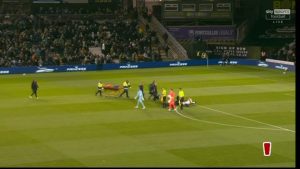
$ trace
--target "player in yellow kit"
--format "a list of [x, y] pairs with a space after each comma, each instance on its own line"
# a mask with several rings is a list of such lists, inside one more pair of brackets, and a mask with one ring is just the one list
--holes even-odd
[[162, 88], [162, 102], [163, 108], [167, 107], [167, 103], [166, 100], [167, 96], [167, 92], [166, 89]]
[[184, 92], [181, 87], [180, 89], [179, 87], [179, 93], [178, 94], [179, 98], [179, 102], [180, 110], [183, 110], [183, 104], [182, 104], [184, 101]]
[[123, 92], [118, 96], [121, 97], [122, 97], [123, 94], [126, 93], [126, 97], [129, 98], [129, 96], [128, 92], [129, 88], [131, 88], [130, 82], [127, 80], [123, 82]]
[[95, 93], [96, 97], [99, 92], [100, 94], [100, 96], [102, 96], [102, 92], [104, 88], [103, 87], [103, 83], [102, 85], [101, 81], [99, 81], [97, 86], [98, 88], [97, 92]]

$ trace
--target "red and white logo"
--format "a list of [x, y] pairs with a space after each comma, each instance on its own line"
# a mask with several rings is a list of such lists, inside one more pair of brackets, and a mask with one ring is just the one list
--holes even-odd
[[272, 146], [271, 142], [263, 142], [263, 146], [264, 156], [270, 156], [271, 154], [271, 144]]

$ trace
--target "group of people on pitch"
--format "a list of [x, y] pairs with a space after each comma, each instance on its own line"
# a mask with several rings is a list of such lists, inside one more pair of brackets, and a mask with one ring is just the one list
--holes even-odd
[[[160, 96], [158, 93], [157, 86], [157, 82], [154, 80], [149, 86], [149, 95], [148, 99], [153, 99], [153, 101], [160, 100], [162, 103], [162, 107], [165, 108], [169, 107], [168, 108], [169, 111], [173, 110], [177, 110], [176, 106], [180, 106], [180, 110], [183, 110], [184, 105], [185, 106], [190, 106], [191, 104], [195, 104], [195, 103], [190, 97], [186, 100], [184, 100], [184, 92], [182, 88], [179, 88], [179, 91], [177, 96], [172, 88], [170, 89], [168, 94], [167, 95], [167, 90], [164, 88], [162, 88], [162, 92]], [[134, 97], [137, 101], [135, 108], [138, 108], [140, 104], [144, 110], [146, 108], [144, 104], [145, 97], [143, 84], [142, 83], [138, 86], [138, 90], [136, 96]], [[129, 97], [129, 88], [131, 88], [130, 82], [128, 80], [124, 81], [122, 85], [124, 90], [123, 91], [118, 97], [122, 97], [124, 93], [128, 99]], [[96, 92], [96, 96], [99, 92], [102, 97], [102, 92], [104, 89], [103, 85], [100, 81], [98, 84], [98, 91]]]
[[[178, 111], [177, 110], [176, 106], [180, 106], [180, 110], [183, 110], [183, 106], [188, 106], [196, 103], [190, 98], [185, 101], [184, 98], [184, 92], [182, 88], [179, 88], [178, 96], [177, 97], [172, 87], [169, 91], [168, 96], [167, 94], [167, 90], [163, 88], [162, 87], [162, 91], [161, 95], [158, 94], [157, 89], [157, 84], [155, 80], [149, 85], [149, 93], [150, 95], [148, 99], [151, 99], [152, 96], [154, 101], [161, 99], [160, 100], [162, 103], [162, 107], [165, 108], [168, 106], [168, 110], [171, 111], [172, 109], [176, 111]], [[143, 109], [145, 109], [146, 108], [144, 104], [144, 88], [142, 83], [138, 87], [138, 91], [135, 97], [136, 100], [137, 98], [137, 104], [134, 108], [138, 108], [140, 103], [141, 104]], [[129, 94], [128, 91], [131, 86], [130, 82], [127, 80], [123, 82], [123, 91], [119, 96], [119, 97], [123, 97], [121, 96], [126, 93], [126, 97], [129, 98]], [[28, 97], [32, 98], [33, 94], [38, 100], [37, 91], [39, 86], [36, 80], [33, 80], [31, 84], [32, 94]], [[102, 93], [104, 89], [104, 86], [101, 81], [99, 81], [97, 86], [98, 90], [95, 94], [97, 97], [98, 93], [102, 96]], [[112, 88], [119, 87], [117, 86], [112, 86]], [[176, 96], [176, 101], [175, 99]], [[168, 102], [167, 100], [168, 97]]]
[[[190, 98], [187, 99], [189, 100], [184, 100], [184, 92], [182, 88], [179, 88], [179, 91], [177, 96], [172, 88], [170, 89], [168, 95], [167, 94], [167, 90], [163, 88], [162, 87], [161, 101], [164, 109], [165, 108], [168, 106], [168, 110], [171, 111], [172, 109], [176, 111], [177, 110], [176, 106], [180, 106], [180, 110], [182, 111], [184, 106], [190, 106], [191, 104], [195, 104], [195, 102]], [[168, 97], [168, 102], [167, 100]]]

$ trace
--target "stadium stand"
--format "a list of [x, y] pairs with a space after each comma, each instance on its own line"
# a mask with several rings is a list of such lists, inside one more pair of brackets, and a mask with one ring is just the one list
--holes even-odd
[[[35, 15], [31, 14], [30, 16], [24, 15], [11, 19], [7, 22], [0, 25], [0, 67], [25, 66], [33, 66], [76, 64], [80, 64], [84, 65], [89, 64], [118, 63], [137, 61], [150, 61], [161, 60], [159, 52], [153, 51], [151, 47], [155, 47], [157, 40], [156, 34], [148, 28], [140, 26], [137, 19], [130, 17], [124, 10], [116, 10], [114, 19], [106, 20], [96, 20], [92, 19], [87, 16], [75, 19], [67, 19], [59, 14], [58, 18], [51, 15]], [[100, 52], [95, 53], [93, 48], [101, 48]], [[57, 10], [51, 14], [59, 13], [66, 10]], [[159, 50], [157, 47], [155, 49]]]
[[269, 49], [268, 53], [269, 53], [268, 57], [273, 59], [284, 60], [294, 62], [296, 61], [295, 50], [296, 50], [296, 46], [295, 39], [290, 43], [285, 45], [279, 48], [275, 48]]

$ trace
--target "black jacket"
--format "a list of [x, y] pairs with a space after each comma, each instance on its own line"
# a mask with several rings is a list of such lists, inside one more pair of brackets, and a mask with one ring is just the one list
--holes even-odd
[[38, 85], [36, 81], [33, 81], [31, 85], [32, 90], [37, 90], [38, 89]]

